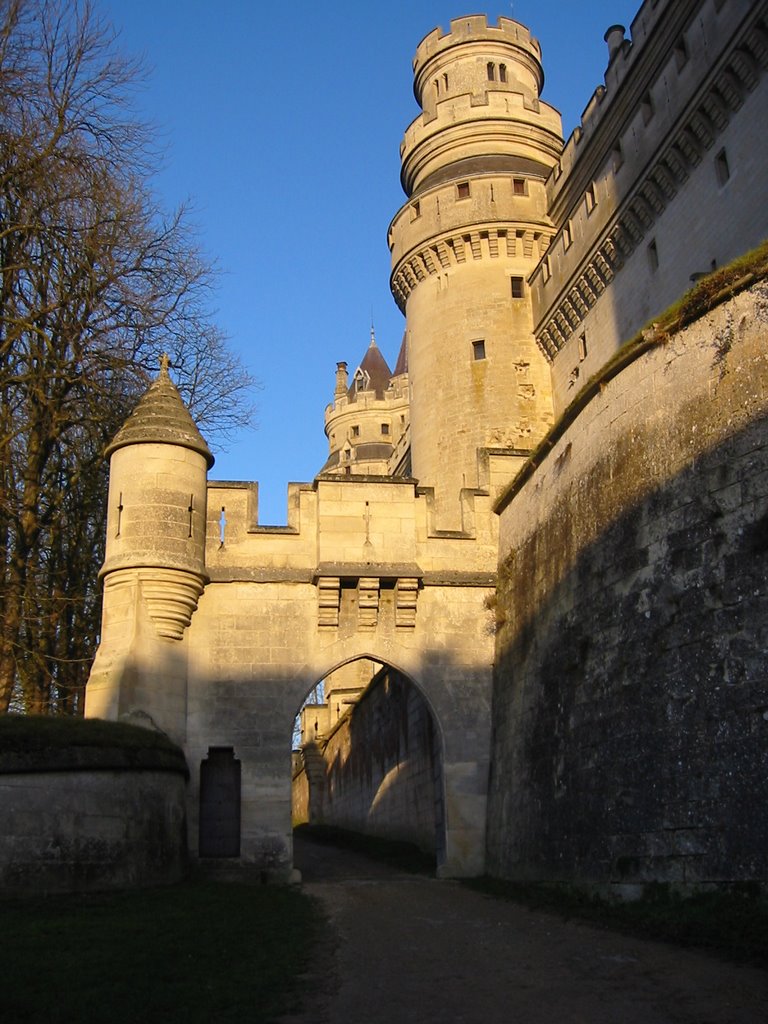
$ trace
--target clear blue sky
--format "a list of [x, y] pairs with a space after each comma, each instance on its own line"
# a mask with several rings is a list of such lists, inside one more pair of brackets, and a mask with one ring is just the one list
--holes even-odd
[[[335, 363], [344, 358], [352, 371], [365, 353], [372, 316], [379, 345], [393, 367], [405, 324], [389, 293], [388, 224], [404, 200], [399, 183], [399, 146], [405, 126], [419, 113], [412, 92], [411, 61], [418, 41], [437, 25], [447, 29], [451, 18], [483, 10], [483, 5], [427, 0], [333, 0], [270, 5], [252, 0], [94, 0], [120, 31], [124, 51], [143, 56], [151, 73], [139, 98], [142, 113], [158, 126], [168, 155], [155, 187], [168, 208], [191, 198], [202, 245], [222, 269], [216, 318], [260, 383], [257, 426], [223, 452], [215, 446], [214, 479], [259, 480], [261, 523], [284, 524], [287, 480], [311, 480], [327, 457], [322, 411], [333, 394]], [[606, 28], [615, 22], [629, 26], [640, 0], [516, 0], [486, 8], [489, 17], [510, 16], [527, 25], [542, 43], [546, 79], [543, 98], [561, 111], [567, 138], [607, 67]]]

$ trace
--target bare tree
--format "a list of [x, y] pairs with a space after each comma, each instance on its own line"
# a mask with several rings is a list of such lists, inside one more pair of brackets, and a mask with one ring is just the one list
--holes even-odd
[[8, 709], [11, 698], [30, 711], [76, 710], [98, 637], [99, 601], [94, 581], [102, 557], [106, 473], [102, 451], [155, 371], [160, 351], [170, 351], [183, 394], [206, 431], [222, 436], [250, 420], [253, 381], [226, 345], [210, 316], [211, 266], [198, 249], [182, 209], [166, 217], [146, 185], [154, 166], [150, 129], [132, 115], [131, 92], [142, 74], [139, 67], [119, 53], [113, 31], [99, 20], [88, 0], [0, 0], [0, 554], [0, 711]]

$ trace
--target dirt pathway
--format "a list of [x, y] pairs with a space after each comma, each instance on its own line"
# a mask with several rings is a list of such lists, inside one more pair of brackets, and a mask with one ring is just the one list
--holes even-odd
[[316, 994], [311, 1008], [286, 1020], [286, 1024], [546, 1024], [766, 1024], [768, 1020], [768, 972], [726, 964], [710, 956], [595, 929], [480, 895], [456, 883], [400, 874], [352, 853], [307, 844], [296, 858], [304, 866], [306, 892], [321, 899], [335, 934], [308, 983]]

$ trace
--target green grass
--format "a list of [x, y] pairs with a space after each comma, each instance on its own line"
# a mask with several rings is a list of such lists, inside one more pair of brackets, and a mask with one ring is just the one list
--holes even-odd
[[684, 946], [704, 948], [723, 957], [768, 969], [768, 899], [754, 884], [735, 885], [726, 890], [700, 892], [686, 897], [663, 885], [648, 885], [642, 899], [625, 903], [612, 902], [568, 886], [513, 882], [487, 878], [467, 880], [465, 884], [495, 898], [508, 899], [537, 910], [555, 913], [564, 918], [581, 920], [598, 926], [658, 941], [664, 941]]
[[188, 773], [183, 751], [162, 732], [125, 723], [69, 717], [26, 716], [10, 714], [0, 716], [0, 772], [69, 770], [106, 768], [119, 769], [164, 769]]
[[64, 716], [57, 717], [8, 714], [0, 716], [0, 751], [7, 752], [30, 753], [58, 748], [63, 749], [74, 747], [120, 747], [126, 749], [178, 749], [163, 733], [124, 723]]
[[0, 903], [0, 921], [4, 934], [3, 982], [0, 988], [0, 1020], [15, 1024], [150, 1024], [183, 1021], [187, 1024], [217, 1024], [225, 1022], [260, 1024], [297, 1008], [300, 975], [307, 970], [325, 923], [315, 902], [294, 888], [207, 882], [113, 894], [59, 897], [33, 902]]

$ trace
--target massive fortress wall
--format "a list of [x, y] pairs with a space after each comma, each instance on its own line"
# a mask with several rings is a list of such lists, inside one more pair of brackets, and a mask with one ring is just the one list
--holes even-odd
[[494, 741], [489, 812], [489, 871], [498, 875], [595, 884], [632, 896], [651, 880], [693, 885], [768, 878], [765, 807], [768, 783], [764, 769], [768, 697], [764, 654], [768, 640], [765, 585], [768, 550], [768, 357], [764, 343], [768, 318], [768, 288], [764, 280], [681, 331], [641, 346], [637, 358], [594, 391], [594, 397], [560, 435], [534, 473], [503, 501], [501, 516], [499, 614], [494, 695]]

